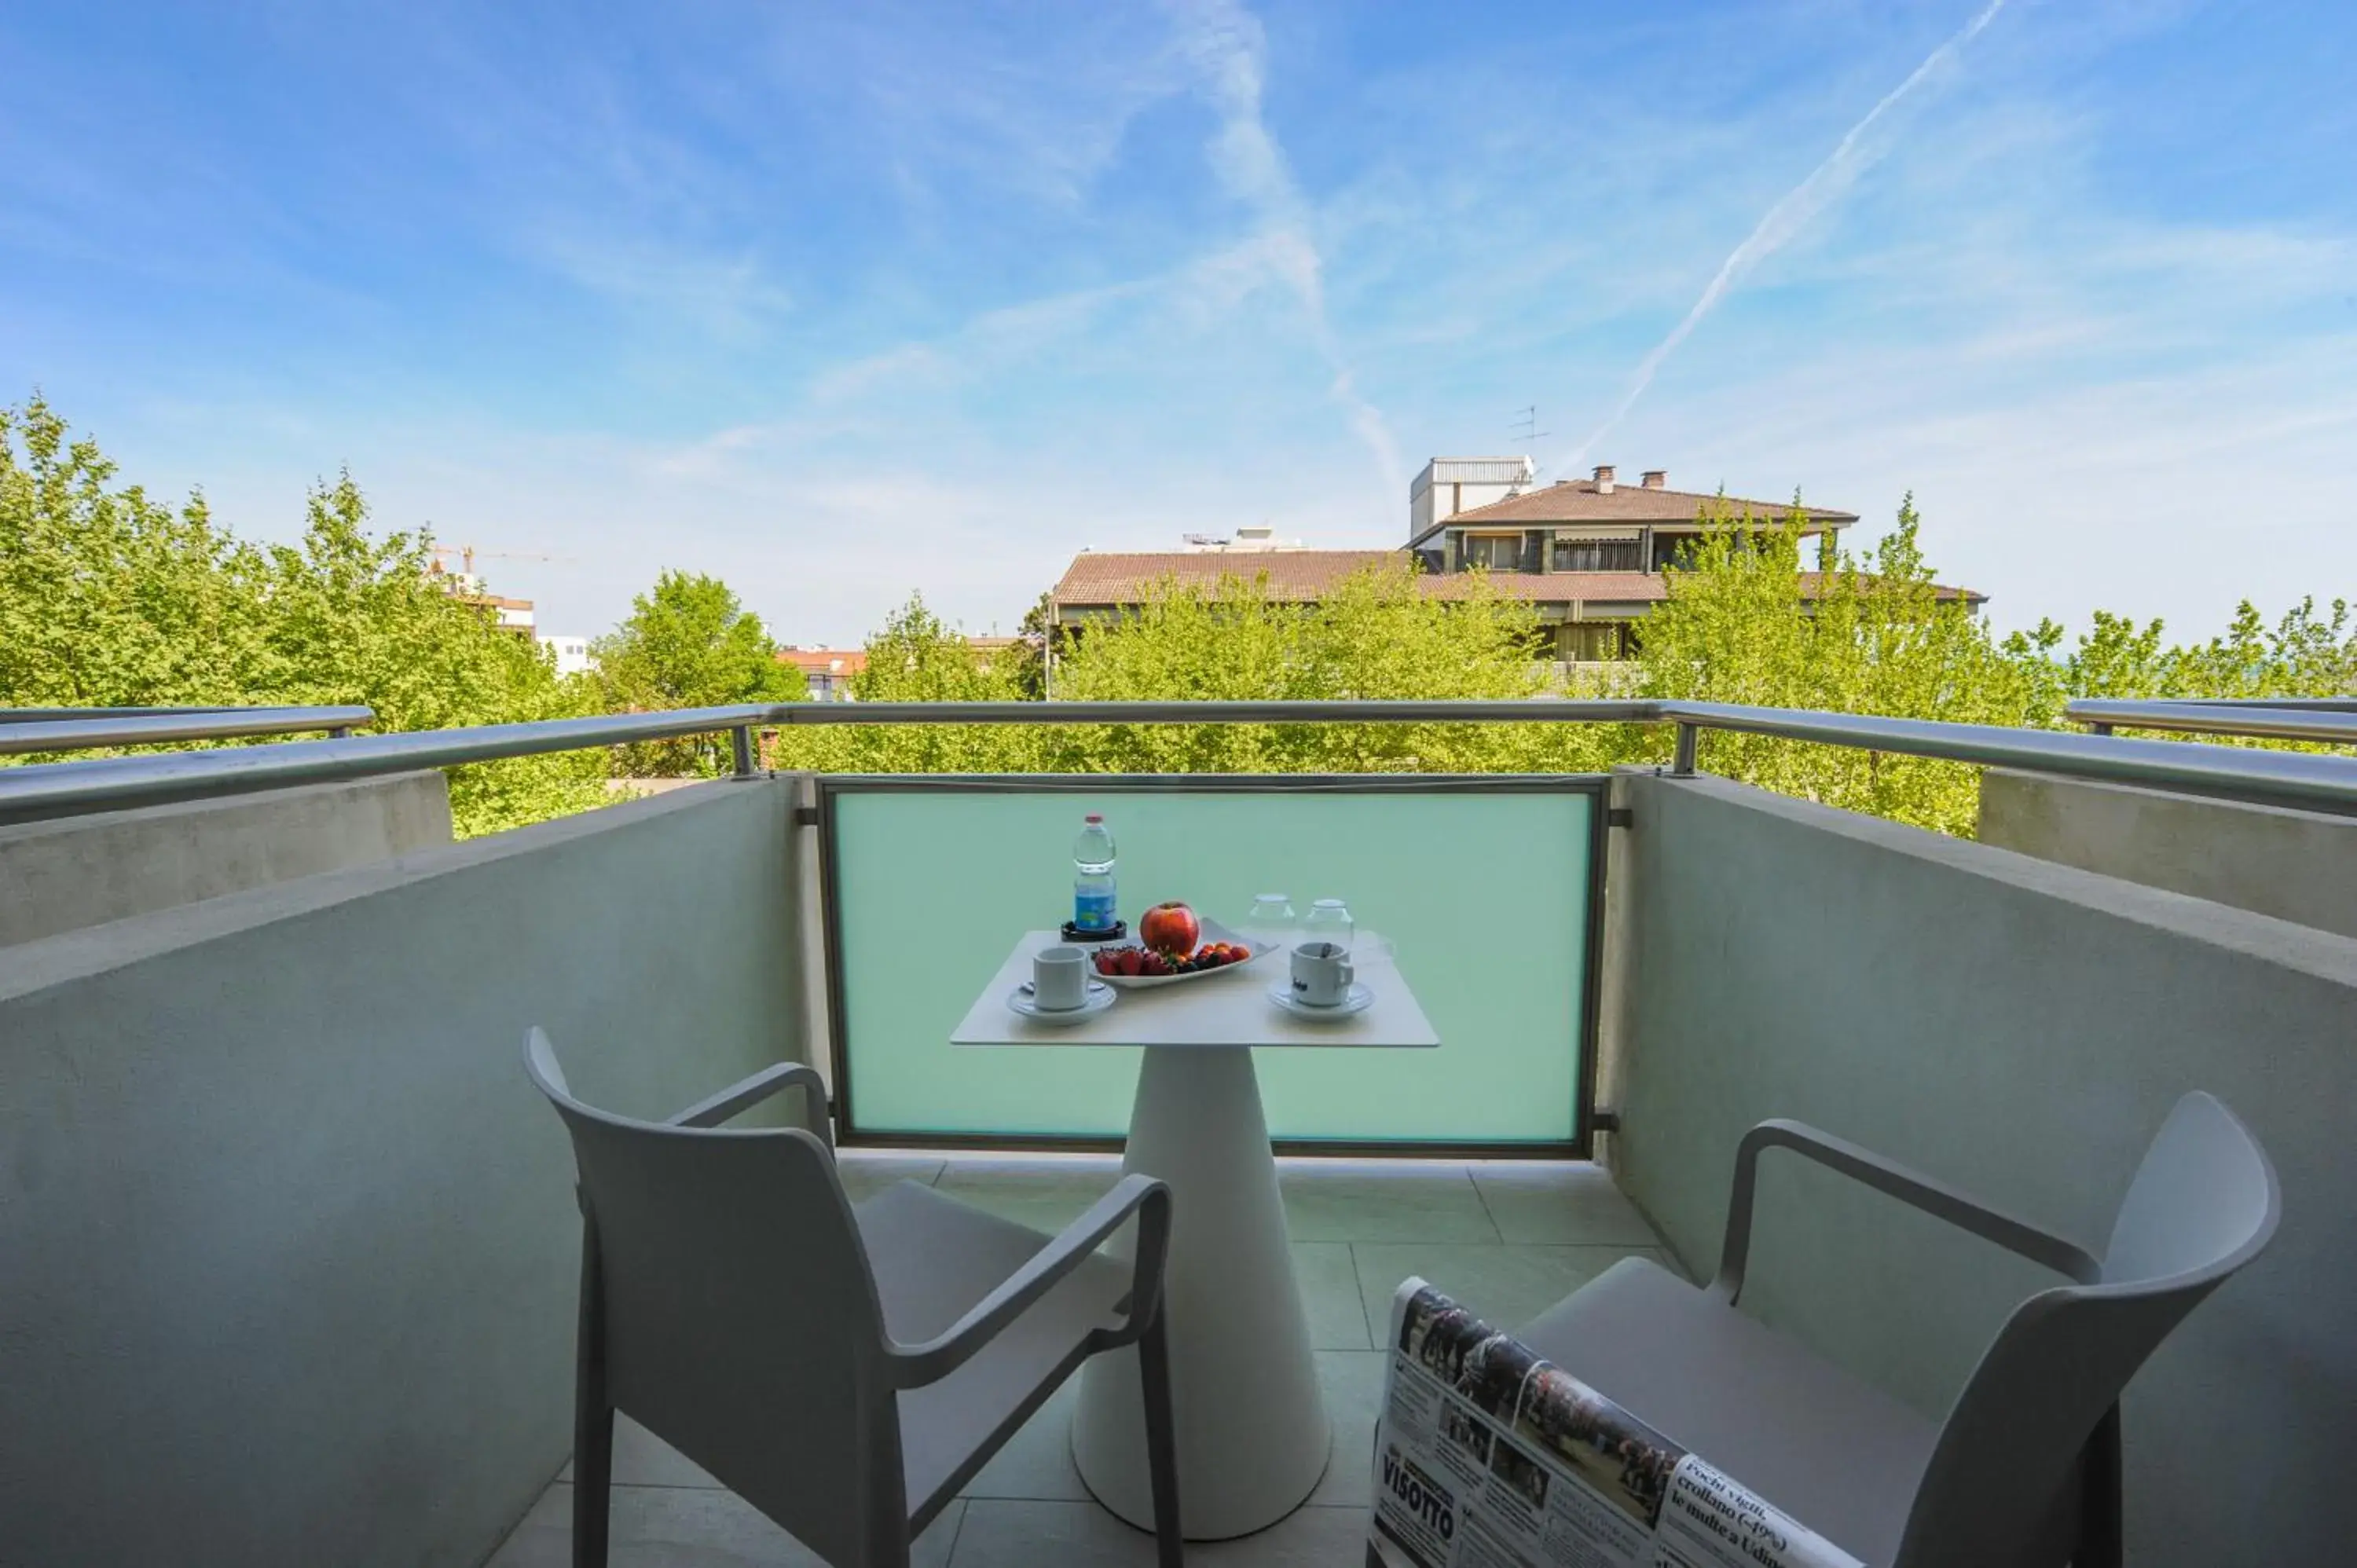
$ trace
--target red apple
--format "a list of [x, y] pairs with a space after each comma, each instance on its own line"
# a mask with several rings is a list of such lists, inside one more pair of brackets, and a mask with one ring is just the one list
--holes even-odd
[[1200, 939], [1200, 926], [1198, 918], [1189, 906], [1181, 902], [1171, 901], [1158, 904], [1146, 910], [1139, 923], [1139, 939], [1150, 949], [1173, 956], [1182, 956], [1192, 951]]

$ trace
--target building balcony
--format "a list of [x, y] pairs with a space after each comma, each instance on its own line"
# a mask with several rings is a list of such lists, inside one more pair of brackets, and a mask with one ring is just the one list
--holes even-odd
[[[2257, 910], [2218, 878], [2198, 897], [2143, 874], [2101, 770], [2245, 768], [2241, 802], [2169, 792], [2172, 853], [2232, 861], [2295, 842], [2274, 880], [2312, 876], [2324, 901], [2352, 868], [2347, 818], [2287, 805], [2286, 790], [2357, 798], [2345, 761], [2048, 736], [2053, 779], [2037, 811], [2076, 812], [2075, 863], [1922, 832], [1677, 770], [1532, 779], [723, 779], [474, 842], [334, 843], [339, 785], [0, 827], [0, 898], [28, 898], [27, 867], [116, 866], [111, 892], [0, 950], [0, 1561], [520, 1564], [565, 1563], [579, 1219], [566, 1137], [519, 1064], [526, 1028], [549, 1030], [583, 1099], [630, 1114], [660, 1115], [772, 1062], [809, 1061], [829, 1078], [844, 1178], [855, 1197], [906, 1178], [1051, 1230], [1105, 1189], [1135, 1078], [1135, 1057], [952, 1048], [947, 1036], [1021, 928], [1065, 897], [1063, 860], [1081, 810], [1113, 816], [1128, 898], [1195, 891], [1215, 915], [1282, 876], [1298, 899], [1337, 892], [1389, 940], [1443, 1045], [1373, 1063], [1302, 1054], [1260, 1066], [1295, 1275], [1334, 1434], [1327, 1471], [1304, 1507], [1258, 1535], [1190, 1550], [1204, 1563], [1362, 1562], [1383, 1308], [1400, 1279], [1420, 1273], [1498, 1322], [1521, 1323], [1632, 1251], [1695, 1278], [1716, 1260], [1738, 1141], [1760, 1119], [1789, 1115], [1897, 1156], [2073, 1238], [2098, 1244], [2146, 1142], [2180, 1092], [2213, 1091], [2265, 1141], [2283, 1176], [2286, 1221], [2273, 1250], [2202, 1307], [2136, 1379], [2125, 1404], [2130, 1562], [2336, 1561], [2340, 1457], [2357, 1449], [2357, 1167], [2348, 1157], [2357, 944], [2278, 886]], [[1809, 1168], [1767, 1170], [1747, 1310], [1934, 1420], [2038, 1271]], [[1070, 1391], [1036, 1415], [928, 1532], [920, 1563], [1148, 1563], [1153, 1542], [1092, 1502], [1067, 1455]], [[618, 1446], [614, 1563], [810, 1563], [786, 1535], [641, 1431]], [[300, 827], [311, 858], [273, 873], [259, 850]], [[1917, 741], [1995, 753], [2013, 743], [1960, 732]], [[361, 740], [313, 743], [326, 758], [368, 755]]]
[[[1438, 1280], [1502, 1319], [1527, 1319], [1628, 1255], [1675, 1262], [1649, 1224], [1597, 1165], [1583, 1162], [1286, 1157], [1279, 1162], [1291, 1250], [1333, 1435], [1326, 1474], [1306, 1503], [1274, 1527], [1242, 1540], [1191, 1547], [1190, 1561], [1240, 1565], [1360, 1564], [1363, 1559], [1384, 1357], [1377, 1348], [1394, 1285], [1413, 1273]], [[1091, 1497], [1070, 1455], [1077, 1382], [1066, 1384], [920, 1539], [914, 1560], [933, 1564], [1152, 1564], [1152, 1539], [1105, 1512]], [[644, 1430], [626, 1425], [615, 1446], [615, 1563], [816, 1564], [789, 1535]], [[847, 1187], [856, 1199], [902, 1179], [927, 1182], [960, 1199], [1051, 1233], [1078, 1216], [1118, 1177], [1118, 1155], [950, 1153], [851, 1149], [841, 1155]], [[562, 1568], [570, 1562], [570, 1467], [551, 1485], [491, 1559], [492, 1568]]]

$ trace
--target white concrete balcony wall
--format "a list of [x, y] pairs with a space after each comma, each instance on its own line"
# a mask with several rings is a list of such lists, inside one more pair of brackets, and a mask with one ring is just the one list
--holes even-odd
[[452, 842], [452, 822], [445, 777], [438, 769], [0, 826], [0, 947], [250, 888], [375, 862]]
[[1991, 769], [1983, 777], [1976, 836], [1987, 844], [2357, 937], [2357, 817], [2233, 801], [2115, 784]]
[[478, 1564], [567, 1459], [579, 1234], [567, 1141], [520, 1065], [523, 1029], [545, 1025], [587, 1099], [628, 1112], [663, 1113], [800, 1048], [794, 780], [713, 784], [378, 865], [280, 883], [0, 950], [0, 1559], [28, 1563]]
[[[2285, 1221], [2270, 1252], [2205, 1303], [2135, 1380], [2126, 1403], [2129, 1562], [2158, 1566], [2346, 1561], [2345, 1461], [2357, 1444], [2357, 1162], [2350, 1155], [2357, 1089], [2357, 942], [2299, 924], [1713, 780], [1631, 776], [1621, 781], [1635, 819], [1614, 862], [1620, 972], [1611, 991], [1624, 1131], [1615, 1141], [1616, 1174], [1689, 1265], [1706, 1274], [1715, 1263], [1738, 1139], [1761, 1118], [1792, 1116], [1901, 1158], [2099, 1248], [2143, 1147], [2180, 1093], [2205, 1088], [2233, 1106], [2267, 1146], [2283, 1180]], [[2014, 1300], [2057, 1279], [1815, 1168], [1769, 1157], [1745, 1305], [1937, 1416]]]

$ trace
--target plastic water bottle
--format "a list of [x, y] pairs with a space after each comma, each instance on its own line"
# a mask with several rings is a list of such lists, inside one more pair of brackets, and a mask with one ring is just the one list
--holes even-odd
[[1075, 867], [1073, 927], [1076, 932], [1110, 932], [1116, 923], [1115, 843], [1101, 814], [1089, 813], [1072, 848]]

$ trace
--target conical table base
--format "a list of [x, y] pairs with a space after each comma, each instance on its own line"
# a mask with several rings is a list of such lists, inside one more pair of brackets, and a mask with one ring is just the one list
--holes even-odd
[[[1304, 1313], [1294, 1278], [1275, 1170], [1249, 1048], [1153, 1046], [1145, 1051], [1124, 1164], [1125, 1173], [1146, 1173], [1167, 1182], [1173, 1195], [1173, 1225], [1165, 1288], [1183, 1530], [1189, 1539], [1216, 1540], [1247, 1534], [1278, 1521], [1307, 1499], [1328, 1466], [1329, 1438]], [[1082, 1478], [1103, 1507], [1142, 1530], [1153, 1525], [1138, 1366], [1134, 1349], [1096, 1356], [1085, 1367], [1071, 1448]]]

